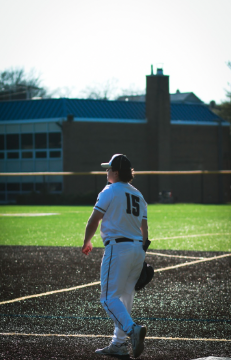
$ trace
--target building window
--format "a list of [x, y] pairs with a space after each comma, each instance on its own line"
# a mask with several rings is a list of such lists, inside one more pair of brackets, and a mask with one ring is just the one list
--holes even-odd
[[47, 156], [47, 152], [45, 151], [36, 151], [36, 158], [46, 158]]
[[0, 200], [1, 202], [5, 202], [6, 201], [5, 196], [5, 194], [0, 194]]
[[33, 158], [33, 152], [27, 151], [23, 151], [22, 154], [22, 158], [25, 159]]
[[61, 192], [62, 190], [62, 183], [60, 182], [51, 182], [53, 183], [49, 183], [49, 191], [53, 192], [56, 191]]
[[34, 189], [34, 184], [32, 183], [22, 183], [22, 191], [33, 191]]
[[19, 157], [19, 153], [17, 152], [8, 152], [7, 154], [7, 158], [10, 159], [18, 159]]
[[7, 191], [20, 191], [20, 183], [7, 183]]
[[5, 142], [4, 135], [2, 134], [0, 134], [0, 150], [4, 150], [5, 148]]
[[7, 200], [9, 201], [16, 202], [17, 198], [18, 195], [16, 194], [11, 193], [7, 194]]
[[6, 144], [7, 146], [6, 145], [7, 150], [14, 150], [19, 149], [19, 134], [7, 134], [6, 137]]
[[39, 192], [42, 192], [47, 190], [47, 184], [45, 183], [35, 183], [35, 190]]
[[35, 148], [38, 149], [46, 149], [47, 147], [47, 134], [45, 133], [36, 133], [35, 136]]
[[5, 191], [5, 183], [0, 183], [0, 191]]
[[50, 158], [60, 158], [61, 156], [61, 151], [50, 151]]
[[61, 133], [49, 133], [49, 148], [61, 148]]
[[29, 149], [33, 149], [33, 134], [21, 134], [21, 149], [25, 150]]
[[[13, 159], [44, 159], [48, 157], [51, 159], [57, 159], [62, 157], [62, 134], [58, 132], [44, 133], [33, 133], [11, 134], [0, 134], [0, 160]], [[50, 149], [49, 154], [48, 149]]]

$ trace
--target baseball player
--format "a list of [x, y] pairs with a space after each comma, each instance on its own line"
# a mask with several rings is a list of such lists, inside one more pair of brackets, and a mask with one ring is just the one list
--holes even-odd
[[135, 292], [134, 288], [142, 269], [145, 256], [143, 245], [148, 237], [147, 212], [147, 205], [141, 193], [134, 187], [130, 183], [133, 178], [131, 164], [129, 160], [125, 155], [119, 154], [115, 154], [108, 163], [102, 163], [101, 166], [107, 169], [107, 179], [110, 184], [106, 186], [98, 196], [94, 209], [88, 221], [85, 231], [85, 236], [82, 251], [87, 256], [92, 250], [92, 245], [91, 240], [95, 233], [101, 220], [101, 235], [105, 248], [104, 254], [101, 265], [101, 293], [100, 302], [110, 318], [114, 321], [115, 326], [113, 339], [109, 346], [102, 349], [97, 349], [95, 353], [106, 355], [127, 355], [129, 354], [125, 340], [128, 336], [132, 342], [133, 356], [137, 357], [143, 352], [144, 346], [144, 339], [146, 335], [146, 327], [138, 325], [133, 321], [130, 314], [131, 312]]

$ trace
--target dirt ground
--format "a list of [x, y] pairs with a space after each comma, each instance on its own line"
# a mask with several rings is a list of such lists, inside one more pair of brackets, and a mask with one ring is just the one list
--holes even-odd
[[[68, 247], [38, 247], [0, 246], [1, 287], [0, 300], [0, 359], [39, 359], [43, 360], [54, 359], [108, 359], [108, 357], [96, 355], [94, 350], [109, 345], [113, 332], [113, 322], [108, 318], [99, 301], [100, 291], [100, 265], [104, 249], [95, 247], [88, 258], [81, 253], [80, 248]], [[189, 360], [211, 356], [231, 358], [231, 256], [218, 257], [226, 253], [218, 252], [198, 252], [149, 250], [152, 254], [146, 254], [146, 261], [155, 268], [154, 280], [143, 290], [136, 293], [132, 314], [133, 319], [139, 324], [146, 325], [148, 330], [145, 342], [145, 349], [139, 359], [172, 360]], [[96, 281], [97, 284], [67, 291], [65, 289], [88, 284]], [[205, 259], [193, 264], [187, 264], [200, 259]], [[61, 291], [51, 294], [45, 294], [57, 290]], [[214, 260], [204, 261], [211, 256]], [[186, 264], [181, 267], [173, 267], [180, 264]], [[29, 297], [20, 300], [21, 297]]]

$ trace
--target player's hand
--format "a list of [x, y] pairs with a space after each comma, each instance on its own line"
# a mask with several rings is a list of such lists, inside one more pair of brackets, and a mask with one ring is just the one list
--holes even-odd
[[82, 252], [83, 254], [87, 255], [91, 252], [93, 247], [91, 242], [87, 242], [89, 243], [83, 245], [82, 248]]

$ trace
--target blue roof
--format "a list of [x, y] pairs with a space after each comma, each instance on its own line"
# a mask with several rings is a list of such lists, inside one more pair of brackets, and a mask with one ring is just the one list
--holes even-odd
[[57, 118], [66, 118], [68, 114], [72, 114], [76, 118], [88, 118], [121, 119], [145, 119], [145, 107], [143, 103], [136, 102], [114, 101], [93, 100], [77, 99], [44, 99], [40, 100], [30, 100], [18, 101], [0, 102], [0, 120], [25, 120]]
[[220, 117], [214, 113], [206, 106], [202, 104], [183, 104], [171, 103], [171, 121], [175, 121], [179, 120], [184, 121], [195, 121], [212, 122], [216, 121], [220, 119]]
[[[144, 102], [109, 101], [99, 100], [71, 99], [62, 98], [64, 99], [52, 99], [32, 100], [14, 101], [0, 102], [0, 121], [44, 119], [54, 119], [61, 118], [66, 119], [69, 114], [74, 115], [75, 119], [102, 119], [111, 119], [124, 120], [128, 119], [141, 120], [145, 121], [146, 117], [145, 112], [146, 110]], [[202, 122], [215, 122], [220, 118], [210, 110], [206, 105], [200, 104], [189, 104], [171, 103], [171, 121], [180, 121], [189, 122], [193, 121]]]

